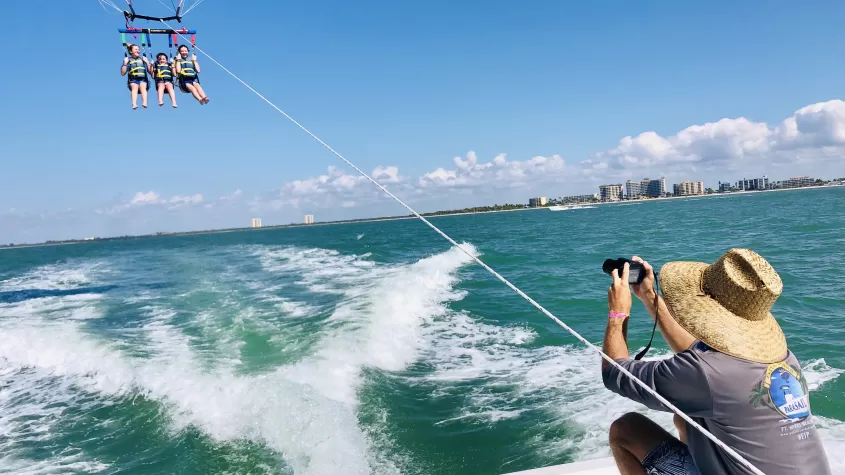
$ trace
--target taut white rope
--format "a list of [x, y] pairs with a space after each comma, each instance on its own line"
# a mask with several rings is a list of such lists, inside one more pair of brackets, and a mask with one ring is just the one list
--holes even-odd
[[[766, 475], [739, 454], [702, 427], [658, 393], [625, 369], [601, 350], [563, 322], [490, 267], [459, 244], [401, 200], [339, 153], [254, 89], [200, 48], [195, 46], [196, 49], [284, 116], [360, 174], [403, 206], [453, 245], [462, 251], [514, 291], [586, 345], [596, 351], [610, 364], [632, 379], [645, 390], [653, 395], [668, 408], [679, 415], [754, 473], [761, 475]], [[189, 41], [184, 35], [179, 34], [184, 40]], [[166, 22], [162, 21], [167, 27], [173, 29]]]
[[196, 0], [194, 4], [186, 11], [182, 14], [182, 18], [183, 17], [189, 13], [198, 6], [206, 0]]

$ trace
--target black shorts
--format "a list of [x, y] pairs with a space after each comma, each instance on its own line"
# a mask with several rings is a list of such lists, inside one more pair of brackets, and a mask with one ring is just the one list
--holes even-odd
[[687, 445], [676, 439], [671, 439], [663, 442], [646, 456], [642, 462], [642, 465], [648, 475], [700, 475], [698, 470], [695, 465]]

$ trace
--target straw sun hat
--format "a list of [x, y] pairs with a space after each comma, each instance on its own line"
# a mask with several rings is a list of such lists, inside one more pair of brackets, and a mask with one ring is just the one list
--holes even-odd
[[739, 358], [761, 363], [772, 363], [781, 361], [786, 356], [787, 346], [785, 336], [770, 310], [784, 287], [778, 274], [762, 256], [748, 249], [731, 249], [712, 264], [681, 261], [665, 263], [659, 274], [664, 300], [674, 319], [693, 336], [717, 351]]

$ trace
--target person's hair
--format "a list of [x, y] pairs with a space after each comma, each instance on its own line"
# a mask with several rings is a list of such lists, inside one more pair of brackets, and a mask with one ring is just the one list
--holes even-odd
[[127, 47], [127, 51], [131, 53], [133, 48], [137, 46], [139, 46], [131, 43], [128, 43], [126, 47]]
[[181, 49], [184, 48], [187, 50], [188, 50], [188, 47], [187, 46], [183, 44], [178, 47], [178, 51], [181, 52]]
[[164, 56], [166, 60], [168, 57], [166, 53], [161, 52], [156, 55], [156, 60], [157, 60], [162, 56]]

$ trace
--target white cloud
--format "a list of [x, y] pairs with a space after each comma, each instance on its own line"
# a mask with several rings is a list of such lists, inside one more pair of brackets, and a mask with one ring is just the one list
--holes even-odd
[[100, 214], [113, 214], [126, 212], [131, 210], [152, 207], [172, 210], [187, 206], [200, 204], [204, 202], [204, 196], [200, 193], [185, 196], [175, 195], [169, 198], [162, 197], [158, 192], [151, 191], [145, 192], [136, 192], [133, 197], [126, 201], [118, 203], [104, 210], [96, 210], [95, 213]]
[[192, 196], [174, 196], [167, 202], [173, 205], [181, 205], [198, 204], [203, 202], [204, 198], [202, 194], [196, 194]]
[[[615, 148], [599, 153], [587, 160], [568, 162], [558, 155], [533, 157], [525, 160], [508, 160], [505, 154], [500, 154], [485, 163], [472, 150], [464, 157], [453, 157], [451, 167], [439, 167], [411, 181], [399, 176], [397, 167], [378, 167], [372, 174], [380, 183], [399, 183], [418, 200], [442, 196], [447, 192], [453, 198], [470, 194], [474, 196], [491, 195], [493, 190], [509, 190], [506, 199], [531, 189], [547, 189], [546, 194], [566, 194], [568, 188], [574, 192], [587, 192], [601, 181], [618, 181], [650, 174], [709, 180], [717, 174], [721, 178], [726, 173], [768, 173], [773, 165], [786, 163], [803, 166], [832, 159], [840, 160], [845, 152], [845, 101], [835, 100], [802, 107], [775, 127], [743, 117], [728, 118], [684, 128], [672, 136], [664, 137], [652, 130], [622, 138]], [[285, 206], [318, 208], [359, 206], [363, 195], [371, 199], [380, 196], [369, 191], [378, 191], [362, 177], [330, 167], [328, 174], [305, 180], [296, 180], [283, 186], [277, 203], [280, 208]], [[797, 169], [786, 172], [792, 174], [813, 173], [813, 170]], [[453, 208], [462, 207], [463, 203], [452, 203]]]
[[[299, 179], [284, 183], [278, 191], [269, 196], [257, 197], [250, 202], [254, 211], [265, 209], [281, 210], [286, 208], [301, 209], [314, 209], [338, 207], [349, 208], [372, 202], [380, 197], [381, 191], [364, 176], [335, 166], [329, 166], [326, 174], [306, 179]], [[386, 188], [392, 185], [401, 188], [407, 184], [408, 179], [400, 175], [397, 166], [378, 166], [369, 175]]]
[[192, 196], [185, 196], [175, 195], [168, 199], [162, 198], [159, 193], [152, 191], [147, 192], [138, 192], [126, 203], [124, 203], [125, 207], [133, 206], [162, 205], [170, 204], [174, 205], [185, 204], [192, 204], [201, 203], [203, 200], [203, 194], [196, 194]]
[[158, 193], [151, 191], [147, 192], [138, 192], [130, 199], [128, 204], [133, 205], [158, 204], [164, 202], [160, 197]]
[[802, 107], [774, 128], [763, 122], [756, 122], [743, 117], [722, 119], [718, 121], [687, 127], [671, 137], [663, 137], [652, 131], [644, 132], [636, 137], [627, 136], [620, 140], [616, 148], [597, 154], [596, 161], [608, 163], [610, 168], [623, 169], [653, 169], [668, 170], [697, 167], [705, 170], [714, 168], [727, 169], [760, 168], [760, 164], [795, 161], [798, 153], [808, 153], [819, 160], [842, 154], [845, 143], [845, 101], [833, 100]]
[[[729, 118], [687, 127], [670, 136], [662, 136], [654, 131], [623, 137], [615, 147], [586, 158], [567, 161], [558, 155], [536, 156], [522, 160], [509, 160], [504, 153], [483, 161], [472, 151], [417, 177], [402, 176], [397, 166], [376, 166], [370, 176], [421, 212], [503, 202], [522, 203], [529, 197], [596, 192], [598, 183], [665, 175], [670, 183], [685, 179], [701, 179], [709, 186], [719, 180], [766, 173], [776, 179], [803, 174], [828, 178], [845, 175], [845, 101], [833, 100], [802, 107], [774, 126], [743, 117]], [[139, 191], [126, 200], [110, 204], [90, 214], [80, 210], [44, 213], [32, 213], [12, 208], [0, 214], [0, 242], [24, 239], [28, 241], [94, 235], [113, 235], [247, 225], [249, 217], [261, 216], [266, 224], [301, 221], [302, 214], [317, 214], [322, 220], [401, 214], [407, 213], [364, 177], [350, 169], [329, 166], [326, 173], [314, 177], [287, 181], [274, 191], [240, 190], [209, 201], [201, 193], [167, 196], [155, 191]]]
[[578, 169], [570, 170], [561, 156], [555, 155], [551, 157], [537, 156], [524, 161], [507, 161], [505, 154], [499, 154], [490, 161], [479, 163], [476, 153], [470, 151], [465, 159], [458, 157], [452, 158], [456, 169], [448, 170], [441, 167], [420, 177], [417, 184], [421, 188], [473, 188], [482, 186], [499, 188], [503, 186], [510, 188], [517, 188], [530, 183], [558, 179], [569, 173], [578, 173]]
[[238, 199], [242, 197], [244, 192], [240, 189], [238, 189], [232, 193], [228, 195], [221, 196], [219, 199], [221, 201], [233, 201]]
[[378, 166], [372, 171], [371, 177], [382, 185], [394, 183], [399, 183], [403, 180], [398, 176], [398, 167], [394, 166], [390, 166], [386, 167]]
[[796, 111], [793, 116], [785, 120], [776, 130], [777, 145], [781, 148], [801, 148], [838, 147], [845, 145], [845, 102], [838, 100], [824, 102], [808, 105]]

